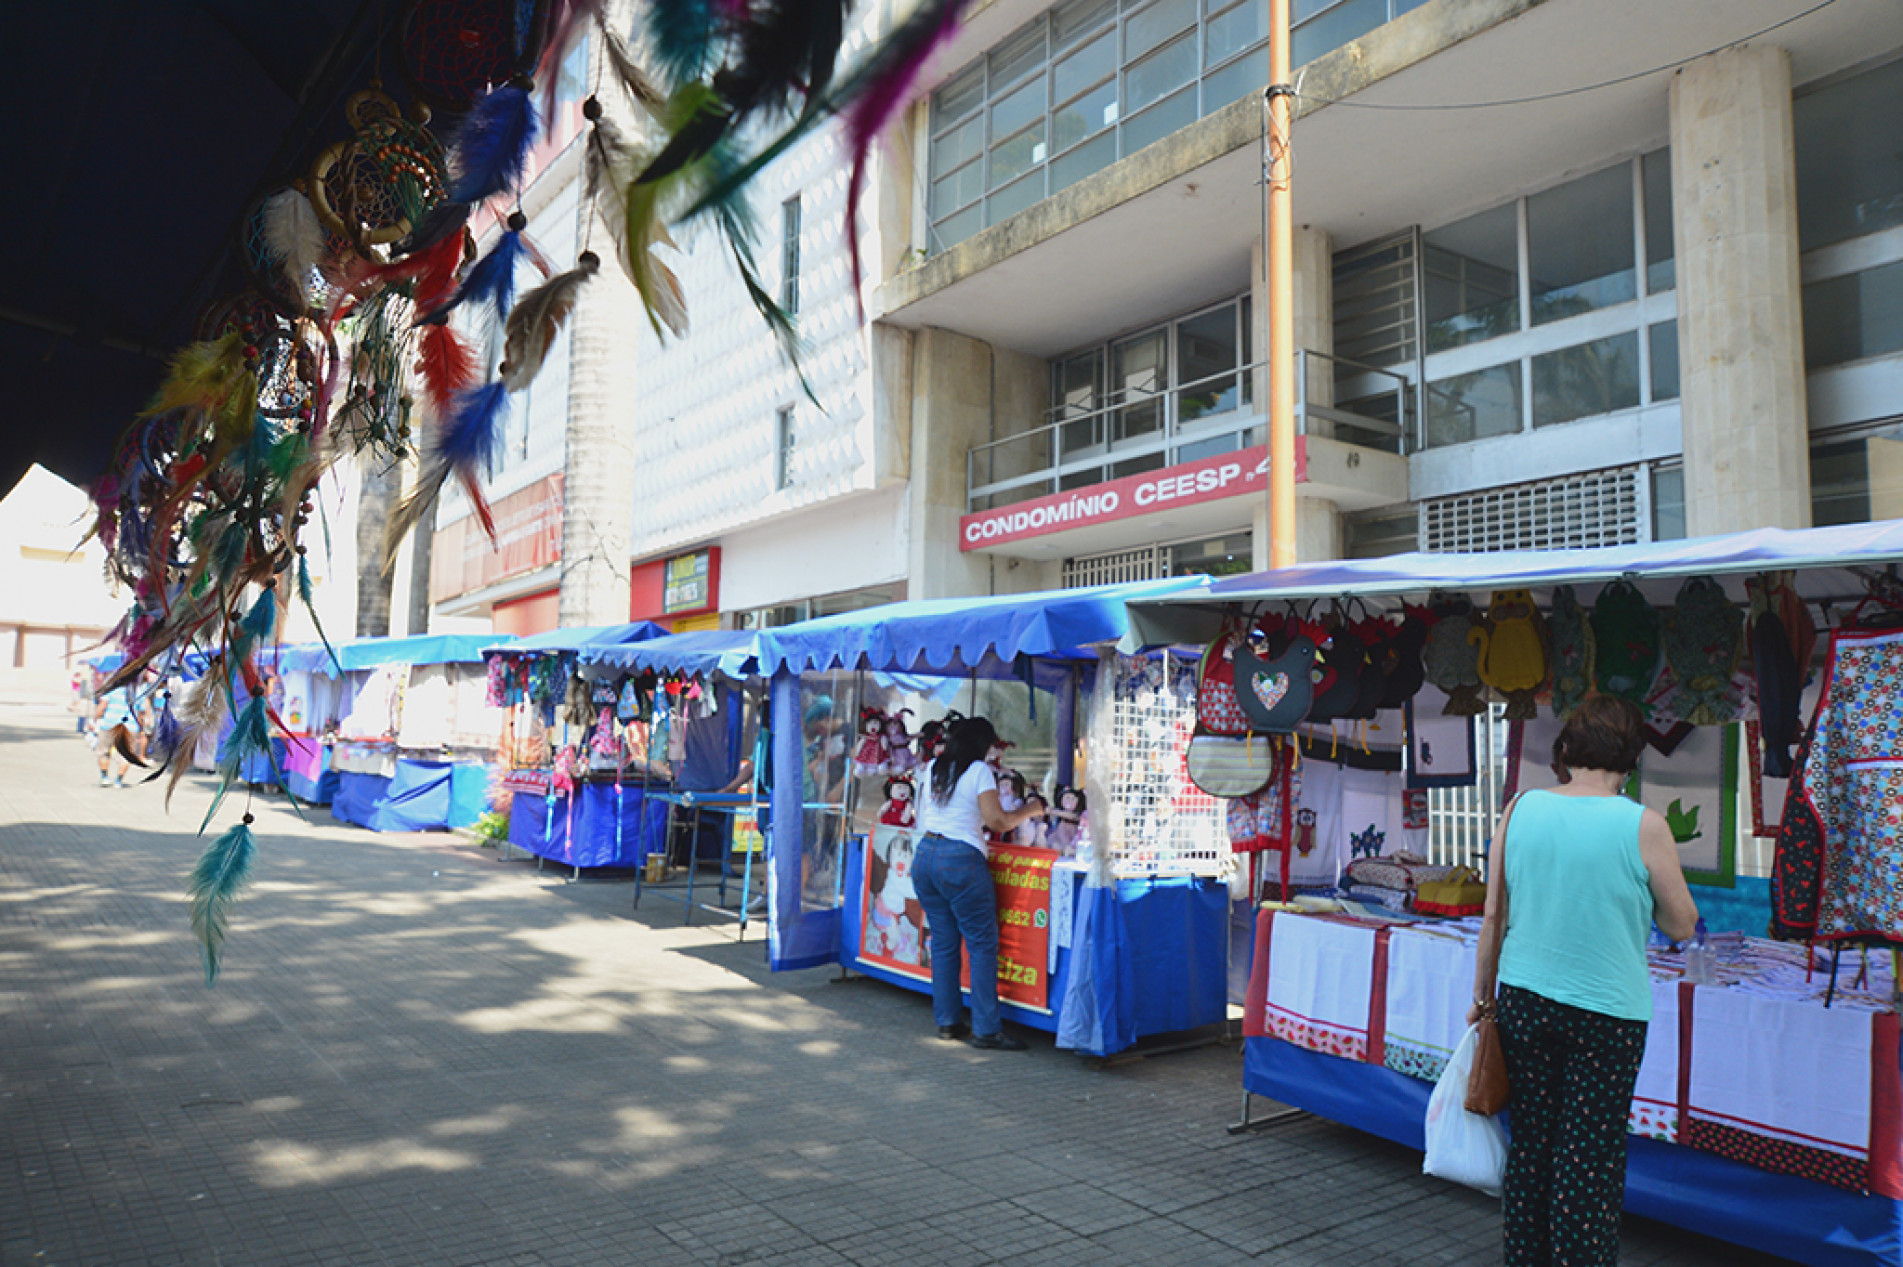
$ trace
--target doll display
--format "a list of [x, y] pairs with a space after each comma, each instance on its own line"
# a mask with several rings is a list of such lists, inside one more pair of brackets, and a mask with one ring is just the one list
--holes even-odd
[[903, 775], [891, 775], [885, 780], [884, 789], [886, 800], [878, 820], [880, 824], [910, 829], [915, 825], [916, 807], [913, 800], [915, 788], [911, 779]]
[[861, 777], [882, 775], [887, 772], [890, 758], [886, 736], [888, 720], [884, 711], [868, 707], [861, 710], [859, 725], [860, 744], [853, 758], [854, 773]]
[[[1007, 814], [1018, 810], [1037, 797], [1020, 771], [1008, 769], [999, 772], [997, 793], [1001, 807]], [[1032, 818], [1021, 824], [1011, 832], [1001, 836], [986, 829], [987, 838], [994, 844], [1011, 844], [1028, 847], [1042, 847], [1044, 842], [1045, 822], [1043, 818]], [[1000, 749], [994, 749], [994, 754], [1001, 755]]]
[[1045, 845], [1068, 857], [1076, 854], [1087, 833], [1087, 797], [1084, 789], [1065, 785], [1057, 788], [1053, 796], [1053, 805], [1045, 820]]
[[913, 738], [904, 719], [913, 715], [910, 708], [902, 708], [887, 715], [884, 735], [887, 758], [887, 772], [896, 775], [906, 774], [916, 767], [918, 759], [913, 750]]

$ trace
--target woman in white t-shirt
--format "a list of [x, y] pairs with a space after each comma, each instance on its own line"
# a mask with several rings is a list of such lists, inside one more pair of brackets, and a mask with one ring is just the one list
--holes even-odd
[[[913, 885], [929, 925], [934, 1017], [941, 1039], [969, 1037], [972, 1047], [1025, 1051], [1023, 1041], [1003, 1033], [997, 993], [998, 928], [995, 893], [987, 859], [985, 828], [1002, 835], [1047, 811], [1035, 794], [1018, 810], [1006, 812], [1001, 806], [996, 776], [986, 759], [999, 742], [994, 728], [986, 718], [965, 719], [952, 729], [946, 751], [928, 766], [925, 795], [920, 798], [917, 823], [922, 835], [913, 860]], [[960, 943], [970, 955], [972, 1003], [970, 1029], [961, 1021]]]

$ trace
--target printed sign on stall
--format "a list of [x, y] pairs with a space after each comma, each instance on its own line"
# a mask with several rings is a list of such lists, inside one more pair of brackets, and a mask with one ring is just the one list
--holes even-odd
[[[998, 906], [999, 936], [998, 990], [1001, 1000], [1042, 1011], [1049, 1009], [1050, 888], [1052, 867], [1059, 855], [1052, 850], [993, 844], [988, 854]], [[911, 881], [916, 834], [908, 829], [880, 824], [866, 839], [859, 960], [928, 983], [931, 977], [928, 923]], [[969, 961], [961, 965], [961, 983], [969, 989]]]

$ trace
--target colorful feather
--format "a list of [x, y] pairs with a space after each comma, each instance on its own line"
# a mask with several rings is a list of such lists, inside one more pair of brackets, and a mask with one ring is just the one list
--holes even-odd
[[342, 675], [341, 663], [325, 632], [314, 602], [314, 589], [306, 555], [300, 552], [296, 564], [296, 586], [299, 600], [304, 606], [337, 674]]
[[603, 22], [598, 22], [598, 34], [605, 52], [607, 63], [624, 90], [635, 103], [649, 113], [659, 111], [665, 102], [666, 96], [634, 59], [623, 41]]
[[[480, 474], [494, 456], [510, 389], [503, 380], [462, 391], [454, 398], [450, 411], [435, 430], [416, 483], [392, 513], [386, 525], [384, 540], [385, 572], [391, 569], [403, 540], [433, 508], [440, 491], [452, 476], [461, 480], [484, 527], [493, 540], [496, 536], [491, 512], [480, 492]], [[530, 296], [525, 296], [523, 307], [527, 307]]]
[[414, 254], [439, 244], [448, 237], [461, 237], [473, 210], [471, 204], [448, 201], [443, 201], [436, 204], [405, 237], [392, 244], [389, 252], [393, 258]]
[[275, 757], [271, 746], [267, 702], [262, 693], [253, 695], [233, 716], [232, 728], [220, 742], [217, 761], [220, 784], [199, 830], [204, 831], [232, 786], [238, 779], [247, 759], [263, 756], [275, 766]]
[[255, 643], [268, 642], [274, 633], [276, 624], [276, 602], [275, 587], [266, 586], [240, 624], [242, 629]]
[[214, 340], [187, 345], [173, 359], [157, 394], [141, 416], [150, 417], [181, 409], [212, 409], [223, 401], [237, 375], [243, 371], [243, 340], [239, 331], [233, 330]]
[[526, 220], [519, 211], [510, 216], [507, 227], [487, 254], [470, 269], [451, 297], [435, 308], [425, 310], [419, 321], [435, 320], [467, 302], [487, 303], [498, 320], [506, 318], [514, 299], [518, 271], [524, 260], [538, 270], [545, 279], [552, 271], [541, 251], [525, 236]]
[[201, 738], [208, 734], [215, 735], [221, 729], [227, 713], [226, 662], [222, 655], [213, 659], [202, 677], [188, 689], [177, 710], [178, 741], [171, 760], [171, 773], [166, 792], [167, 808], [178, 783], [190, 766]]
[[715, 10], [715, 0], [652, 0], [645, 15], [644, 31], [651, 45], [656, 65], [670, 83], [677, 85], [697, 80], [711, 68], [715, 61], [714, 45], [720, 27]]
[[504, 359], [499, 371], [501, 380], [491, 387], [495, 390], [519, 391], [529, 383], [539, 371], [557, 334], [576, 303], [580, 289], [599, 269], [599, 260], [592, 252], [584, 251], [578, 258], [576, 267], [553, 278], [524, 295], [520, 303], [510, 314], [505, 330]]
[[474, 354], [464, 339], [446, 324], [446, 320], [425, 324], [420, 332], [418, 368], [425, 396], [438, 415], [447, 413], [456, 395], [473, 384], [477, 368]]
[[496, 88], [474, 103], [463, 121], [451, 149], [450, 165], [452, 175], [446, 197], [453, 202], [474, 204], [515, 187], [523, 175], [537, 129], [536, 111], [529, 88], [508, 84]]
[[296, 296], [308, 307], [313, 301], [313, 282], [320, 276], [329, 251], [328, 237], [308, 196], [295, 189], [286, 189], [268, 199], [263, 208], [263, 233], [268, 254], [278, 264]]
[[207, 986], [215, 984], [221, 966], [222, 952], [228, 929], [231, 910], [238, 894], [248, 879], [255, 852], [255, 846], [250, 826], [252, 815], [246, 814], [244, 819], [209, 844], [193, 869], [188, 890], [192, 905], [191, 928], [203, 950]]

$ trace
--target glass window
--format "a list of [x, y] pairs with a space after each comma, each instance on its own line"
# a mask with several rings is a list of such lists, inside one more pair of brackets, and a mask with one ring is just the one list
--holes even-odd
[[[999, 143], [991, 152], [989, 163], [989, 186], [994, 192], [1002, 185], [1016, 178], [1042, 161], [1046, 157], [1045, 122], [1041, 117], [1036, 124]], [[992, 223], [1003, 216], [993, 214]]]
[[801, 198], [796, 195], [782, 203], [782, 278], [780, 304], [788, 315], [797, 315], [800, 309], [801, 237]]
[[1186, 423], [1202, 417], [1234, 410], [1239, 402], [1237, 309], [1231, 305], [1177, 323], [1178, 421]]
[[1061, 152], [1115, 122], [1117, 114], [1116, 83], [1112, 79], [1057, 110], [1053, 119], [1053, 149]]
[[1804, 286], [1802, 292], [1806, 368], [1815, 369], [1903, 351], [1903, 260]]
[[1023, 178], [1014, 184], [995, 190], [985, 204], [987, 225], [995, 224], [1040, 201], [1044, 195], [1043, 172], [1037, 171]]
[[1527, 198], [1528, 253], [1533, 324], [1540, 324], [1630, 301], [1636, 297], [1631, 175], [1631, 164], [1623, 163]]
[[1122, 405], [1113, 414], [1111, 440], [1113, 444], [1130, 438], [1159, 432], [1163, 424], [1163, 392], [1167, 383], [1167, 334], [1160, 328], [1119, 342], [1111, 348], [1110, 387], [1113, 397]]
[[1044, 86], [1041, 78], [999, 99], [990, 109], [991, 134], [995, 139], [1008, 137], [1034, 120], [1041, 122], [1046, 106]]
[[1193, 37], [1185, 36], [1141, 62], [1130, 67], [1125, 74], [1125, 101], [1128, 112], [1133, 114], [1192, 80], [1196, 71], [1196, 45]]
[[950, 80], [933, 95], [933, 127], [940, 129], [978, 108], [985, 96], [985, 69], [983, 61], [979, 60]]
[[1045, 57], [1046, 25], [1041, 18], [1032, 22], [998, 46], [989, 54], [990, 84], [993, 92], [1012, 86], [1018, 79], [1043, 65]]
[[1106, 468], [1107, 479], [1119, 479], [1161, 469], [1167, 464], [1167, 454], [1161, 450], [1152, 454], [1113, 463]]
[[1091, 416], [1099, 408], [1104, 355], [1099, 348], [1060, 360], [1053, 366], [1053, 397], [1056, 403], [1055, 416], [1060, 420], [1071, 419], [1061, 429], [1061, 448], [1065, 454], [1073, 454], [1102, 444], [1101, 419]]
[[1869, 474], [1867, 442], [1864, 438], [1812, 446], [1810, 453], [1811, 489], [1814, 526], [1822, 526], [1870, 520]]
[[1651, 325], [1648, 332], [1650, 360], [1650, 398], [1653, 402], [1677, 399], [1680, 393], [1679, 372], [1679, 359], [1676, 320]]
[[1492, 338], [1519, 330], [1517, 218], [1515, 204], [1508, 204], [1423, 234], [1424, 302], [1428, 350], [1432, 353]]
[[1113, 76], [1116, 69], [1116, 48], [1114, 32], [1107, 31], [1095, 40], [1056, 63], [1053, 69], [1052, 84], [1053, 101], [1064, 102], [1084, 89]]
[[1810, 250], [1903, 224], [1903, 112], [1903, 59], [1795, 99], [1793, 114], [1800, 250]]
[[1683, 539], [1686, 535], [1683, 467], [1655, 468], [1652, 473], [1652, 539], [1658, 541]]
[[1205, 28], [1205, 65], [1217, 65], [1228, 58], [1266, 40], [1268, 36], [1268, 7], [1265, 0], [1245, 0], [1241, 4], [1210, 17]]
[[1114, 19], [1117, 7], [1116, 0], [1072, 0], [1052, 10], [1052, 39], [1054, 50], [1063, 51]]
[[1346, 558], [1373, 558], [1414, 551], [1418, 548], [1419, 532], [1419, 517], [1417, 508], [1409, 507], [1401, 510], [1343, 516], [1343, 553]]
[[1197, 90], [1191, 86], [1129, 120], [1123, 127], [1123, 153], [1131, 154], [1193, 122], [1197, 116]]
[[970, 237], [984, 227], [983, 205], [974, 205], [965, 210], [938, 222], [932, 228], [932, 238], [939, 250], [947, 249]]
[[1203, 113], [1207, 115], [1243, 97], [1258, 91], [1269, 81], [1269, 50], [1261, 48], [1238, 59], [1211, 74], [1205, 79], [1203, 89]]
[[1195, 23], [1197, 12], [1197, 0], [1158, 0], [1154, 4], [1129, 18], [1125, 28], [1125, 60], [1131, 62]]
[[1116, 159], [1116, 134], [1107, 132], [1053, 160], [1050, 166], [1049, 192], [1053, 193], [1107, 166]]
[[940, 218], [976, 200], [983, 192], [984, 163], [974, 162], [933, 182], [931, 201], [933, 218]]
[[1253, 569], [1253, 542], [1250, 534], [1242, 533], [1201, 541], [1180, 544], [1170, 548], [1170, 574], [1177, 576], [1207, 575], [1214, 577], [1244, 574]]
[[1638, 373], [1638, 332], [1632, 331], [1532, 357], [1533, 426], [1546, 426], [1637, 407], [1640, 399]]
[[1290, 53], [1292, 66], [1300, 66], [1367, 33], [1388, 20], [1387, 0], [1342, 0], [1308, 21], [1302, 21], [1300, 10], [1319, 8], [1316, 4], [1298, 4], [1292, 20], [1296, 24], [1291, 34]]
[[982, 116], [976, 115], [934, 140], [932, 148], [932, 170], [941, 173], [948, 172], [978, 155], [982, 150], [984, 138], [984, 121]]
[[1656, 294], [1672, 290], [1675, 286], [1675, 250], [1673, 234], [1670, 156], [1670, 149], [1660, 149], [1645, 155], [1641, 161], [1647, 265], [1647, 292]]
[[1427, 447], [1437, 447], [1521, 431], [1522, 392], [1519, 362], [1513, 362], [1469, 373], [1451, 376], [1427, 385]]

